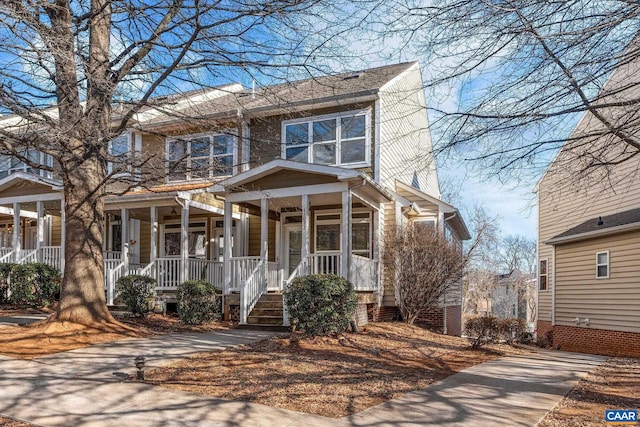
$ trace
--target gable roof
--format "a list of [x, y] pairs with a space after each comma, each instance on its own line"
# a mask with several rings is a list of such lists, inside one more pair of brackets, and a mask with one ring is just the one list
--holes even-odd
[[181, 117], [219, 118], [230, 117], [236, 117], [239, 113], [247, 117], [291, 112], [299, 108], [312, 106], [318, 108], [327, 104], [335, 105], [356, 103], [375, 99], [379, 90], [393, 80], [412, 68], [417, 67], [417, 61], [401, 63], [352, 72], [316, 77], [258, 88], [230, 92], [223, 96], [183, 108], [173, 116], [166, 115], [161, 119], [148, 123], [158, 125], [177, 120]]
[[625, 231], [640, 229], [640, 208], [633, 209], [605, 216], [594, 217], [542, 243], [553, 245], [572, 242]]
[[19, 184], [25, 182], [32, 184], [39, 184], [45, 186], [50, 187], [53, 192], [62, 190], [62, 182], [58, 180], [45, 178], [31, 173], [19, 171], [8, 175], [0, 180], [0, 192]]

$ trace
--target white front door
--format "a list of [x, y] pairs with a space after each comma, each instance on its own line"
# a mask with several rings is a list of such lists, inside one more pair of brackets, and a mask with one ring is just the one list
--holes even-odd
[[301, 261], [302, 235], [302, 229], [301, 224], [293, 224], [285, 226], [284, 247], [284, 265], [285, 279], [289, 277]]

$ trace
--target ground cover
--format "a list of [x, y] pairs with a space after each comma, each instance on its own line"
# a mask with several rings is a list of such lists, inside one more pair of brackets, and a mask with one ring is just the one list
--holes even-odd
[[633, 409], [640, 410], [640, 359], [611, 358], [591, 372], [572, 389], [543, 419], [537, 426], [544, 427], [560, 426], [567, 427], [600, 426], [605, 424], [604, 414], [606, 409]]
[[434, 382], [473, 365], [508, 354], [520, 354], [531, 349], [515, 349], [506, 345], [490, 346], [485, 350], [471, 350], [466, 339], [436, 334], [422, 328], [401, 323], [372, 323], [357, 334], [346, 333], [338, 337], [321, 337], [310, 339], [287, 335], [219, 352], [198, 355], [148, 372], [146, 376], [148, 382], [161, 386], [216, 397], [254, 402], [276, 407], [332, 417], [349, 415], [412, 391], [422, 389]]

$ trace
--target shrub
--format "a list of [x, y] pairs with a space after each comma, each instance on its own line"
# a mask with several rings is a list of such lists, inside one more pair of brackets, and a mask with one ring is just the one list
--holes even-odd
[[53, 303], [59, 294], [61, 279], [60, 273], [55, 268], [43, 263], [29, 263], [27, 264], [4, 264], [0, 265], [0, 301], [23, 306], [40, 307], [44, 307]]
[[499, 334], [498, 327], [498, 320], [494, 317], [486, 316], [469, 318], [465, 323], [465, 332], [472, 345], [472, 348], [479, 348], [484, 345], [495, 342]]
[[310, 275], [296, 278], [289, 285], [284, 294], [290, 317], [294, 326], [302, 330], [308, 335], [315, 336], [343, 332], [350, 326], [351, 320], [356, 308], [357, 300], [353, 285], [345, 279], [334, 275]]
[[148, 276], [136, 275], [126, 275], [117, 280], [116, 285], [116, 292], [129, 311], [136, 315], [144, 316], [154, 309], [156, 293], [155, 291], [156, 280]]
[[0, 304], [5, 304], [9, 303], [9, 285], [10, 281], [9, 278], [12, 268], [17, 264], [9, 263], [2, 263], [0, 266]]
[[498, 327], [499, 337], [504, 340], [509, 344], [513, 344], [515, 342], [520, 342], [527, 331], [526, 330], [527, 326], [525, 320], [520, 318], [509, 318], [507, 319], [503, 319], [498, 321]]
[[183, 283], [178, 287], [177, 296], [177, 309], [180, 320], [186, 324], [200, 324], [220, 318], [222, 313], [221, 297], [214, 285], [202, 280], [191, 280]]

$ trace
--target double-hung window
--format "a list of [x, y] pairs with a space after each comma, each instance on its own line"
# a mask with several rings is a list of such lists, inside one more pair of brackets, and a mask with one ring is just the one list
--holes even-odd
[[370, 114], [368, 110], [361, 110], [310, 118], [290, 120], [283, 122], [283, 150], [282, 155], [285, 159], [318, 164], [349, 166], [356, 167], [370, 165]]
[[199, 135], [167, 140], [167, 152], [168, 176], [170, 181], [176, 181], [194, 179], [208, 179], [220, 176], [227, 176], [233, 173], [234, 160], [236, 156], [236, 136], [223, 134], [215, 135]]
[[547, 284], [548, 272], [548, 260], [546, 259], [542, 259], [539, 261], [538, 276], [538, 280], [539, 290], [544, 291], [548, 290], [547, 289], [548, 283]]
[[124, 133], [109, 141], [108, 147], [109, 161], [107, 164], [107, 172], [118, 176], [130, 173], [131, 169], [131, 154], [132, 148], [131, 139], [132, 135], [129, 133]]
[[609, 251], [604, 251], [596, 253], [596, 278], [609, 278]]

